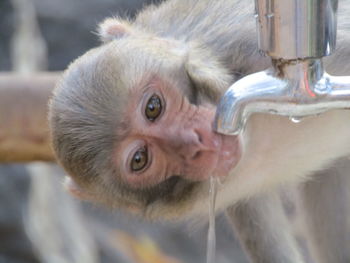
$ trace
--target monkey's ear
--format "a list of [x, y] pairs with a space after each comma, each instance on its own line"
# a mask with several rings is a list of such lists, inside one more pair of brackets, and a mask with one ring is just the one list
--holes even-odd
[[93, 198], [90, 194], [85, 192], [75, 183], [71, 177], [67, 176], [65, 176], [64, 183], [63, 182], [64, 187], [70, 194], [78, 199], [82, 200], [89, 201], [93, 200]]
[[108, 18], [103, 21], [103, 22], [99, 24], [98, 29], [98, 33], [100, 37], [100, 39], [104, 42], [108, 42], [114, 39], [117, 39], [125, 36], [126, 35], [130, 34], [131, 30], [131, 25], [127, 21], [115, 18]]
[[187, 73], [198, 92], [208, 98], [213, 102], [217, 102], [220, 98], [224, 90], [226, 90], [233, 80], [232, 76], [229, 73], [223, 66], [216, 57], [211, 55], [209, 51], [194, 48], [189, 50], [188, 59], [185, 65]]

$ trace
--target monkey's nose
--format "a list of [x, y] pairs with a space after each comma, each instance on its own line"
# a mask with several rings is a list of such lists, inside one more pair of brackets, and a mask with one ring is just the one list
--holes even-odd
[[195, 128], [186, 130], [182, 133], [181, 137], [180, 153], [183, 158], [188, 161], [193, 161], [197, 160], [201, 158], [203, 154], [211, 152], [214, 153], [219, 149], [220, 145], [220, 137], [210, 129], [208, 129], [205, 127], [199, 127]]

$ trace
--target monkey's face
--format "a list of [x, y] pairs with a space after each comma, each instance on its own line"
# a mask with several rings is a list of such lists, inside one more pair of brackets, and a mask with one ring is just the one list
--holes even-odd
[[116, 207], [122, 207], [143, 213], [152, 218], [162, 216], [173, 217], [185, 212], [189, 212], [193, 205], [206, 199], [208, 190], [207, 179], [211, 176], [226, 177], [236, 164], [242, 154], [238, 137], [221, 135], [213, 131], [213, 125], [216, 101], [228, 84], [226, 71], [218, 67], [215, 57], [203, 62], [201, 57], [184, 47], [151, 38], [130, 37], [116, 40], [86, 54], [70, 66], [59, 85], [52, 100], [50, 115], [54, 148], [61, 163], [70, 175], [68, 186], [72, 192], [82, 198], [107, 203]]
[[121, 180], [131, 188], [136, 189], [153, 187], [172, 177], [177, 176], [192, 182], [206, 180], [211, 176], [226, 176], [239, 159], [240, 150], [238, 137], [226, 136], [214, 132], [212, 126], [215, 112], [215, 108], [212, 104], [198, 105], [190, 102], [191, 98], [185, 95], [192, 92], [183, 90], [190, 87], [180, 87], [154, 74], [150, 79], [129, 92], [129, 100], [125, 107], [124, 122], [129, 124], [128, 131], [123, 140], [118, 143], [113, 154], [113, 164], [119, 168]]

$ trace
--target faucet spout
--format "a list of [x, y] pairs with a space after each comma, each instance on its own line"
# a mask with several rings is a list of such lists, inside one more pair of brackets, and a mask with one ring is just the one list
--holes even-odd
[[241, 79], [232, 85], [221, 99], [218, 105], [214, 124], [214, 128], [220, 133], [231, 135], [238, 135], [244, 127], [247, 120], [253, 112], [268, 112], [272, 113], [276, 107], [275, 105], [281, 95], [285, 93], [288, 87], [288, 83], [282, 79], [279, 79], [275, 77], [267, 71], [257, 72]]
[[329, 75], [323, 70], [322, 57], [330, 55], [335, 48], [336, 42], [336, 32], [338, 0], [289, 0], [285, 1], [269, 0], [255, 0], [255, 15], [257, 26], [259, 50], [272, 57], [273, 65], [271, 69], [247, 76], [238, 81], [231, 86], [221, 100], [217, 108], [216, 117], [214, 126], [218, 132], [231, 135], [238, 135], [242, 130], [247, 120], [252, 113], [267, 113], [288, 116], [294, 119], [310, 115], [318, 114], [333, 109], [339, 109], [350, 108], [350, 77], [334, 77]]
[[216, 130], [220, 133], [231, 135], [238, 135], [243, 129], [250, 115], [254, 113], [265, 113], [282, 115], [297, 119], [306, 116], [319, 114], [328, 110], [337, 109], [350, 108], [350, 77], [333, 77], [324, 72], [321, 59], [306, 59], [304, 60], [290, 60], [280, 63], [268, 70], [252, 74], [245, 77], [233, 84], [222, 98], [218, 105], [214, 125]]

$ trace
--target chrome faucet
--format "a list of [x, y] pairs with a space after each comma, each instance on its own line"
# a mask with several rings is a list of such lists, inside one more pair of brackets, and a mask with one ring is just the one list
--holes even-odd
[[324, 70], [321, 57], [330, 55], [335, 48], [336, 42], [336, 14], [339, 0], [255, 0], [255, 16], [257, 24], [259, 49], [272, 58], [273, 66], [267, 70], [249, 75], [239, 80], [231, 86], [222, 98], [217, 108], [215, 122], [215, 129], [220, 133], [231, 135], [238, 135], [242, 130], [247, 120], [252, 113], [267, 113], [287, 116], [293, 121], [297, 122], [303, 117], [322, 113], [328, 110], [350, 108], [350, 76], [338, 77], [328, 75]]

